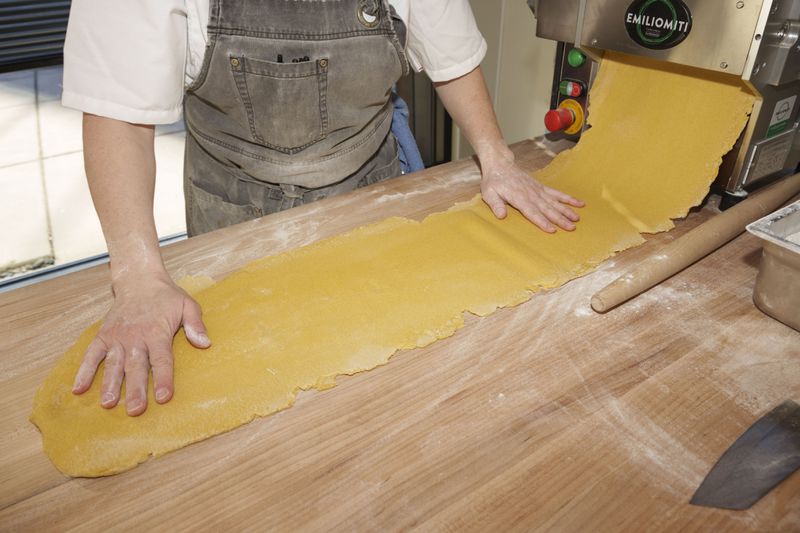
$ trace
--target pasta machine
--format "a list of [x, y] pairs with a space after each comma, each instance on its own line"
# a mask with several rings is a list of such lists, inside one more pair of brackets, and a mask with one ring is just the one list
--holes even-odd
[[551, 110], [546, 117], [545, 123], [552, 136], [576, 140], [586, 127], [587, 91], [605, 50], [611, 50], [738, 76], [758, 97], [749, 121], [733, 149], [724, 159], [716, 182], [722, 193], [724, 203], [730, 205], [747, 194], [747, 190], [771, 179], [796, 169], [800, 160], [800, 138], [798, 118], [800, 109], [800, 0], [527, 0], [537, 19], [537, 36], [559, 42]]

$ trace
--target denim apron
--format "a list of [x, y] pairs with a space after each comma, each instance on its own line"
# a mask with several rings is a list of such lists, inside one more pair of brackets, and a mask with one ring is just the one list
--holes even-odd
[[192, 236], [400, 175], [396, 141], [390, 133], [393, 108], [390, 98], [392, 85], [410, 69], [404, 52], [405, 26], [385, 0], [211, 0], [207, 45], [201, 71], [184, 96], [184, 113], [187, 131], [184, 179], [188, 234]]

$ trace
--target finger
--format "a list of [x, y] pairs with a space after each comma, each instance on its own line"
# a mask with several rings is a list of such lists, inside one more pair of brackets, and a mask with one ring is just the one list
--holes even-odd
[[198, 348], [208, 348], [211, 344], [205, 325], [201, 318], [202, 312], [198, 303], [187, 296], [184, 300], [183, 313], [183, 319], [182, 323], [187, 340], [194, 346]]
[[72, 390], [73, 394], [81, 394], [88, 390], [92, 383], [98, 367], [100, 363], [106, 356], [107, 348], [104, 342], [100, 337], [96, 337], [89, 345], [79, 368], [77, 372]]
[[493, 190], [489, 189], [482, 193], [482, 198], [492, 211], [496, 218], [503, 219], [507, 216], [507, 208], [504, 200]]
[[562, 215], [554, 209], [550, 208], [546, 208], [544, 211], [545, 216], [554, 224], [559, 228], [563, 229], [567, 231], [573, 231], [576, 227], [574, 223]]
[[577, 199], [567, 194], [562, 191], [548, 187], [546, 187], [546, 192], [551, 196], [560, 202], [577, 207], [581, 207], [585, 206], [585, 202]]
[[537, 209], [529, 204], [517, 207], [526, 219], [530, 221], [542, 230], [548, 233], [553, 233], [556, 231], [556, 227]]
[[568, 219], [573, 222], [577, 222], [580, 220], [580, 216], [568, 206], [562, 203], [557, 202], [552, 204], [554, 209], [558, 210], [562, 215]]
[[101, 403], [102, 407], [109, 409], [117, 405], [120, 395], [120, 389], [124, 373], [124, 367], [125, 349], [118, 343], [114, 343], [108, 350], [106, 354], [101, 391]]
[[540, 202], [538, 206], [543, 215], [552, 223], [563, 229], [571, 231], [575, 228], [574, 223], [560, 213], [554, 206], [555, 205], [550, 203], [545, 200], [545, 201]]
[[153, 377], [153, 384], [155, 400], [159, 403], [165, 403], [169, 401], [173, 394], [173, 356], [171, 348], [171, 339], [164, 341], [154, 342], [149, 347], [149, 359]]
[[149, 366], [148, 353], [146, 347], [142, 345], [136, 345], [129, 352], [125, 360], [126, 400], [126, 411], [129, 416], [137, 416], [145, 411], [147, 406], [147, 388], [149, 373]]

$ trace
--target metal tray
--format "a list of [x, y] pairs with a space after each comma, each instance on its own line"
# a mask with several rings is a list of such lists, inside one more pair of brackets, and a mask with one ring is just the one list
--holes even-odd
[[754, 303], [761, 311], [800, 332], [800, 200], [747, 226], [747, 231], [763, 240], [763, 253], [754, 289]]

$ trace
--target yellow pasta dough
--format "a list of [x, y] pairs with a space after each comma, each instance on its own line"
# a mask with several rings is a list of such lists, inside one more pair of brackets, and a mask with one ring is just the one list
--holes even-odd
[[254, 261], [225, 279], [197, 292], [214, 345], [206, 351], [192, 349], [180, 334], [174, 340], [176, 393], [172, 401], [161, 407], [150, 398], [150, 407], [141, 417], [127, 417], [123, 405], [108, 411], [98, 405], [99, 378], [85, 395], [75, 397], [70, 389], [75, 371], [99, 324], [88, 328], [50, 373], [36, 395], [31, 420], [40, 428], [46, 453], [61, 471], [72, 476], [101, 476], [123, 471], [143, 461], [290, 406], [299, 390], [333, 387], [336, 375], [352, 374], [386, 363], [395, 351], [424, 346], [452, 334], [463, 325], [463, 312], [484, 316], [501, 307], [519, 305], [541, 288], [555, 287], [588, 271], [614, 253], [643, 242], [640, 232], [663, 231], [705, 196], [721, 160], [742, 130], [754, 100], [734, 78], [614, 55], [606, 57], [592, 93], [591, 127], [575, 148], [558, 156], [537, 178], [588, 202], [577, 230], [548, 236], [514, 212], [500, 222], [478, 198], [417, 222], [395, 217], [296, 250]]

